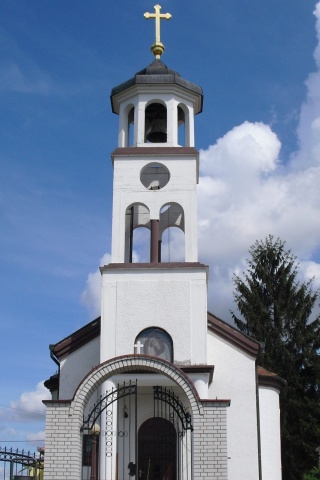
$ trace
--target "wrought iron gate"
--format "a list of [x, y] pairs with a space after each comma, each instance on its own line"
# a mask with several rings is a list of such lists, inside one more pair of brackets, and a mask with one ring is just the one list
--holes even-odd
[[[100, 444], [99, 449], [100, 453], [99, 464], [97, 469], [101, 477], [110, 480], [114, 480], [135, 475], [136, 468], [137, 448], [137, 383], [125, 382], [121, 385], [119, 384], [103, 394], [84, 420], [82, 428], [84, 435], [84, 439], [83, 460], [87, 457], [87, 461], [83, 461], [83, 480], [91, 479], [91, 474], [92, 464], [95, 460], [92, 454], [92, 438], [94, 441], [94, 434], [97, 430], [96, 425], [99, 421]], [[99, 474], [97, 474], [97, 480], [99, 479]]]
[[[148, 387], [141, 385], [138, 392], [137, 382], [133, 383], [124, 383], [104, 392], [84, 420], [82, 428], [83, 436], [83, 480], [95, 479], [122, 480], [132, 477], [141, 480], [191, 480], [192, 466], [192, 421], [190, 410], [184, 406], [182, 402], [172, 389], [160, 386]], [[93, 454], [97, 444], [97, 433], [99, 433], [100, 443], [98, 447], [99, 455], [99, 467]], [[144, 432], [144, 444], [141, 439], [140, 431]], [[139, 418], [140, 428], [138, 433], [137, 427]], [[98, 472], [92, 475], [92, 468]], [[149, 404], [145, 399], [146, 395], [149, 399]]]

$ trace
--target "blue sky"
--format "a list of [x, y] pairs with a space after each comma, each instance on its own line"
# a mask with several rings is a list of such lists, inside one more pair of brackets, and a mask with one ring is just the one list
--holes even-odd
[[[55, 343], [94, 318], [98, 311], [99, 284], [98, 267], [110, 252], [112, 183], [111, 153], [117, 145], [118, 117], [111, 112], [109, 96], [112, 88], [152, 62], [150, 46], [154, 39], [154, 22], [143, 18], [144, 11], [153, 11], [153, 2], [142, 0], [90, 0], [2, 0], [0, 6], [0, 109], [1, 113], [0, 136], [0, 251], [1, 293], [0, 297], [1, 355], [0, 445], [34, 448], [43, 443], [44, 411], [40, 401], [44, 394], [41, 383], [55, 372], [55, 364], [50, 360], [48, 344]], [[249, 245], [271, 233], [281, 237], [299, 258], [303, 280], [315, 275], [315, 286], [320, 286], [320, 200], [318, 190], [320, 175], [320, 54], [318, 46], [320, 7], [315, 0], [202, 0], [191, 2], [166, 0], [161, 3], [163, 12], [170, 11], [173, 19], [162, 24], [161, 36], [167, 50], [161, 59], [185, 78], [202, 86], [204, 93], [204, 112], [196, 118], [196, 146], [201, 152], [201, 179], [199, 187], [199, 259], [210, 266], [209, 309], [228, 321], [232, 301], [232, 273], [243, 271]]]

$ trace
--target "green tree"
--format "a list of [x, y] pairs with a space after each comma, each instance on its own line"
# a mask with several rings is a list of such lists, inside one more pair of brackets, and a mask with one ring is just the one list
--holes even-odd
[[316, 467], [315, 467], [308, 473], [304, 475], [303, 480], [319, 480], [320, 478], [320, 469]]
[[282, 455], [283, 480], [302, 480], [304, 474], [317, 464], [318, 455], [316, 449], [320, 444], [320, 358], [319, 354], [320, 344], [320, 314], [311, 320], [311, 315], [318, 305], [319, 291], [314, 290], [312, 281], [305, 283], [298, 281], [298, 265], [295, 255], [285, 249], [285, 242], [270, 235], [263, 241], [256, 241], [249, 251], [251, 257], [247, 262], [247, 269], [242, 276], [234, 275], [235, 292], [234, 297], [240, 316], [231, 311], [234, 322], [240, 331], [265, 344], [263, 355], [259, 359], [260, 365], [284, 378], [287, 382], [280, 396], [281, 418]]

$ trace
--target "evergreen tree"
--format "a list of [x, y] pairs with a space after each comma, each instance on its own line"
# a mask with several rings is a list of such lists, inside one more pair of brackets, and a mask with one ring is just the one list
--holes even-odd
[[285, 251], [285, 242], [270, 235], [263, 241], [256, 241], [249, 251], [251, 257], [247, 262], [247, 269], [242, 276], [234, 275], [235, 292], [234, 296], [240, 315], [231, 312], [235, 323], [240, 331], [265, 344], [263, 355], [259, 359], [260, 365], [284, 378], [287, 383], [280, 395], [281, 417], [282, 455], [283, 480], [302, 480], [304, 474], [317, 465], [318, 456], [316, 449], [320, 444], [320, 350], [320, 315], [311, 320], [310, 315], [318, 305], [319, 291], [313, 290], [312, 281], [303, 284], [297, 280], [299, 266], [295, 257], [290, 250]]

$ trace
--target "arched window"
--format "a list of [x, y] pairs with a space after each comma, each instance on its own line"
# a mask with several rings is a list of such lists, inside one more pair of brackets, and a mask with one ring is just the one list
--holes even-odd
[[135, 346], [135, 353], [138, 353], [157, 357], [172, 362], [173, 360], [173, 343], [171, 337], [165, 330], [156, 327], [152, 327], [144, 330], [136, 337]]
[[156, 162], [152, 162], [143, 167], [140, 173], [140, 180], [144, 187], [150, 190], [158, 190], [162, 188], [167, 185], [170, 179], [170, 173], [167, 167], [160, 163]]

